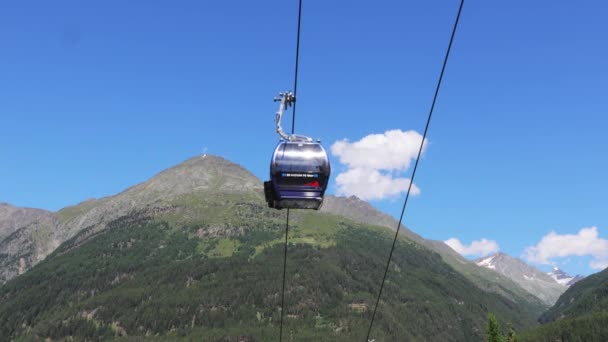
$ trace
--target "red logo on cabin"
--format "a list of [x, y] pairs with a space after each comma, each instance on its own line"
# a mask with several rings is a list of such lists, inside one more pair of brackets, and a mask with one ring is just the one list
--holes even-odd
[[307, 186], [316, 187], [320, 187], [320, 185], [318, 181], [316, 180], [314, 181], [305, 183], [304, 185]]

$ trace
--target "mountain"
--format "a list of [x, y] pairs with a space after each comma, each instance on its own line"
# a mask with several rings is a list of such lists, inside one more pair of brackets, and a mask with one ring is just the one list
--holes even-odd
[[527, 264], [519, 259], [515, 258], [503, 253], [496, 253], [496, 254], [475, 260], [475, 263], [479, 266], [493, 270], [500, 274], [505, 276], [518, 284], [523, 288], [540, 299], [546, 304], [551, 305], [556, 302], [559, 297], [566, 289], [565, 285], [560, 284], [551, 277], [543, 272]]
[[571, 276], [569, 275], [557, 267], [554, 267], [552, 271], [548, 272], [547, 274], [557, 282], [567, 287], [569, 287], [575, 283], [585, 278], [581, 275]]
[[[30, 252], [19, 253], [28, 249], [25, 245], [36, 246], [37, 243], [46, 244], [47, 235], [42, 232], [35, 231], [25, 239], [21, 238], [22, 234], [22, 227], [37, 226], [43, 226], [53, 221], [54, 217], [53, 213], [45, 210], [28, 208], [18, 208], [6, 203], [0, 203], [0, 286], [6, 280], [23, 273], [28, 270], [33, 259], [36, 262], [42, 260]], [[31, 249], [34, 254], [43, 254], [43, 248], [37, 248], [35, 247]], [[6, 241], [15, 241], [12, 243], [3, 243]]]
[[[90, 200], [62, 209], [56, 213], [45, 216], [44, 220], [30, 224], [23, 223], [11, 236], [0, 240], [0, 284], [22, 273], [42, 260], [62, 243], [84, 229], [91, 234], [103, 230], [109, 222], [137, 208], [146, 208], [150, 210], [163, 210], [174, 199], [194, 191], [215, 191], [220, 190], [231, 193], [246, 193], [253, 198], [263, 198], [261, 181], [242, 167], [218, 157], [207, 155], [195, 157], [160, 173], [149, 180], [110, 197]], [[403, 235], [427, 248], [440, 254], [443, 260], [483, 290], [496, 293], [513, 301], [533, 314], [539, 314], [546, 309], [545, 304], [509, 279], [490, 271], [481, 270], [473, 263], [464, 258], [442, 242], [424, 239], [403, 225], [401, 231]], [[392, 217], [373, 208], [370, 204], [355, 197], [341, 197], [327, 196], [322, 207], [323, 212], [346, 217], [358, 223], [380, 225], [394, 230], [398, 222]]]
[[555, 305], [542, 315], [539, 320], [543, 325], [526, 333], [522, 336], [524, 341], [608, 341], [608, 268], [603, 271], [589, 276], [569, 287], [565, 293], [561, 295]]
[[195, 191], [216, 191], [221, 186], [224, 193], [245, 193], [259, 197], [259, 191], [262, 187], [261, 182], [246, 170], [221, 158], [210, 156], [199, 156], [164, 171], [147, 181], [132, 187], [116, 195], [100, 199], [89, 200], [74, 206], [67, 207], [55, 213], [39, 213], [39, 220], [0, 220], [0, 227], [7, 226], [12, 228], [5, 230], [9, 233], [4, 239], [0, 238], [0, 284], [16, 276], [42, 260], [62, 243], [83, 230], [93, 234], [104, 229], [108, 223], [136, 209], [145, 208], [149, 210], [166, 208], [169, 203], [180, 196]]
[[20, 208], [12, 206], [7, 203], [0, 203], [0, 241], [11, 234], [20, 226], [25, 226], [52, 216], [51, 212], [39, 209], [27, 208]]
[[[7, 258], [31, 254], [46, 256], [27, 272], [6, 282], [0, 289], [0, 335], [11, 340], [61, 339], [92, 340], [129, 336], [158, 340], [185, 338], [212, 341], [231, 341], [242, 337], [253, 342], [277, 339], [286, 211], [271, 210], [265, 205], [261, 182], [244, 168], [218, 157], [193, 158], [115, 196], [88, 201], [53, 214], [49, 222], [24, 225], [1, 242], [2, 246], [17, 246]], [[357, 198], [329, 198], [324, 212], [290, 210], [289, 247], [286, 282], [285, 335], [288, 340], [351, 341], [365, 335], [394, 233], [385, 227], [349, 218], [348, 208], [359, 210], [366, 208]], [[483, 339], [488, 311], [519, 329], [535, 326], [537, 306], [507, 288], [501, 288], [515, 299], [486, 290], [470, 279], [489, 279], [459, 272], [427, 245], [442, 250], [435, 242], [419, 243], [405, 233], [398, 240], [373, 331], [375, 340], [422, 340], [467, 341]], [[46, 238], [31, 242], [26, 238], [38, 235], [41, 227], [48, 228]], [[59, 245], [50, 252], [37, 254], [46, 241]], [[370, 209], [368, 215], [382, 215]], [[25, 250], [18, 250], [17, 240]]]

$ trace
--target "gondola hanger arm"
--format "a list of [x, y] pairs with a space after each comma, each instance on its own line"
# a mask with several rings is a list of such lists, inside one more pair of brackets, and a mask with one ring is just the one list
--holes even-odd
[[312, 141], [312, 138], [305, 136], [293, 134], [287, 135], [282, 128], [281, 123], [283, 112], [295, 103], [296, 99], [294, 94], [290, 91], [288, 91], [283, 93], [279, 93], [279, 97], [275, 97], [274, 100], [276, 102], [280, 102], [279, 109], [276, 114], [276, 131], [279, 136], [284, 140], [289, 141]]

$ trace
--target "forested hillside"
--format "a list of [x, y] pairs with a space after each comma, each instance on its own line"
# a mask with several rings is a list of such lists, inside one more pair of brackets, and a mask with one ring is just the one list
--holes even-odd
[[[0, 289], [0, 335], [20, 340], [35, 338], [61, 339], [71, 336], [77, 339], [97, 339], [124, 336], [221, 340], [246, 336], [252, 341], [266, 341], [277, 337], [279, 316], [283, 250], [284, 212], [267, 210], [261, 201], [246, 196], [204, 192], [177, 198], [172, 206], [132, 212], [111, 222], [106, 230], [92, 234], [85, 229], [68, 241], [27, 273], [9, 282]], [[294, 211], [288, 258], [285, 321], [288, 341], [350, 341], [364, 338], [392, 235], [386, 228], [359, 224], [335, 215]], [[403, 237], [398, 244], [373, 333], [377, 341], [411, 340], [474, 341], [483, 339], [486, 314], [493, 311], [502, 321], [510, 321], [519, 329], [534, 326], [535, 314], [501, 296], [481, 290], [442, 261], [440, 256]]]
[[574, 284], [558, 299], [557, 303], [540, 317], [540, 322], [545, 324], [538, 328], [527, 332], [523, 335], [523, 341], [608, 341], [608, 268], [603, 271], [592, 275]]
[[558, 300], [555, 305], [546, 312], [540, 319], [541, 323], [546, 323], [567, 318], [573, 318], [593, 312], [608, 312], [608, 268], [603, 271], [592, 275], [572, 285]]

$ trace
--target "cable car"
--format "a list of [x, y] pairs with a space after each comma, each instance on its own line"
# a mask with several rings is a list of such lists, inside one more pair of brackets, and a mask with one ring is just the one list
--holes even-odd
[[271, 159], [270, 170], [270, 180], [264, 183], [264, 189], [266, 201], [269, 207], [277, 209], [287, 208], [302, 209], [319, 209], [323, 201], [323, 197], [329, 181], [330, 173], [330, 164], [327, 153], [319, 141], [314, 141], [310, 138], [305, 136], [284, 134], [280, 125], [281, 116], [284, 108], [294, 101], [291, 93], [281, 94], [281, 106], [277, 115], [277, 131], [282, 138], [276, 147]]

